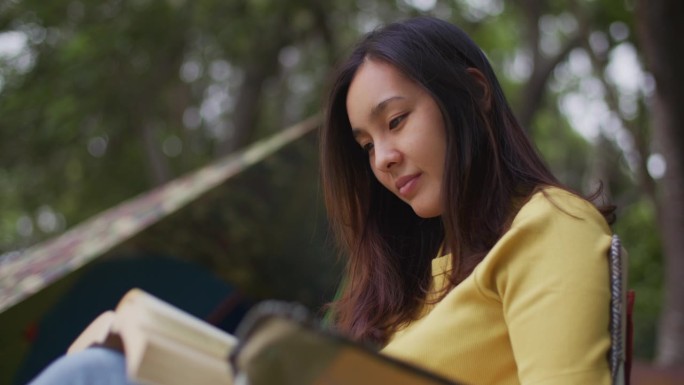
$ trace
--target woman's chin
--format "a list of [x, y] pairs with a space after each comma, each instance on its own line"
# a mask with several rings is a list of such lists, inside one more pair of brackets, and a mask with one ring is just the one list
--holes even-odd
[[424, 207], [411, 205], [412, 208], [415, 214], [419, 217], [426, 219], [438, 217], [442, 215], [442, 211], [441, 209], [431, 208]]

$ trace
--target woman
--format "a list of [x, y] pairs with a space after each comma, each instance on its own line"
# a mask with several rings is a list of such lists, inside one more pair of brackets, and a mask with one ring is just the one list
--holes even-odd
[[[348, 260], [347, 275], [340, 298], [331, 307], [337, 327], [354, 339], [378, 344], [383, 353], [431, 370], [446, 377], [472, 384], [610, 384], [606, 355], [609, 349], [608, 319], [609, 299], [607, 256], [611, 234], [606, 217], [610, 217], [612, 208], [598, 210], [590, 203], [565, 189], [548, 170], [514, 117], [485, 55], [458, 27], [434, 18], [417, 18], [390, 25], [366, 36], [341, 68], [332, 89], [327, 110], [327, 122], [321, 133], [322, 178], [329, 218]], [[121, 355], [95, 349], [79, 357], [56, 362], [34, 385], [59, 383], [80, 373], [83, 384], [104, 373], [117, 375], [101, 383], [125, 384]]]
[[418, 18], [390, 25], [365, 36], [339, 71], [329, 99], [326, 124], [321, 135], [323, 182], [329, 218], [348, 258], [347, 279], [341, 296], [332, 307], [338, 327], [355, 338], [383, 345], [382, 352], [455, 379], [474, 384], [609, 384], [610, 376], [606, 356], [609, 349], [609, 280], [607, 257], [611, 236], [608, 220], [613, 208], [596, 209], [592, 204], [567, 190], [549, 171], [513, 115], [493, 71], [483, 52], [464, 32], [449, 23], [431, 18]]

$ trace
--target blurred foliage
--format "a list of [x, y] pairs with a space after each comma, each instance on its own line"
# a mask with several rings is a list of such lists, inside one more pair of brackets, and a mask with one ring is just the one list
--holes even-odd
[[[644, 168], [652, 148], [633, 145], [650, 139], [643, 107], [647, 92], [628, 93], [612, 81], [606, 68], [618, 47], [636, 47], [631, 9], [624, 0], [591, 1], [415, 0], [288, 0], [104, 0], [7, 0], [0, 4], [0, 53], [11, 35], [24, 43], [23, 48], [0, 56], [0, 253], [23, 248], [57, 234], [104, 209], [202, 165], [232, 150], [317, 112], [324, 99], [330, 69], [360, 34], [388, 21], [424, 13], [451, 20], [468, 31], [490, 57], [511, 102], [519, 111], [532, 111], [529, 131], [558, 177], [579, 191], [590, 193], [601, 179], [610, 198], [621, 206], [616, 228], [631, 256], [631, 286], [637, 289], [637, 356], [651, 357], [661, 294], [662, 259], [655, 214], [657, 196], [644, 190], [642, 180], [650, 180]], [[315, 139], [308, 138], [234, 179], [114, 251], [120, 254], [130, 249], [160, 249], [167, 254], [199, 260], [255, 296], [297, 299], [313, 306], [328, 300], [339, 271], [332, 258], [316, 175]], [[586, 135], [565, 108], [571, 95], [590, 95], [617, 124], [601, 126], [602, 132]], [[620, 109], [634, 98], [640, 106], [636, 114]], [[547, 66], [551, 69], [536, 90], [532, 81]], [[606, 101], [611, 91], [618, 95], [619, 103]]]
[[312, 133], [258, 164], [248, 169], [179, 211], [108, 253], [112, 256], [120, 256], [129, 253], [164, 253], [201, 263], [254, 299], [274, 298], [302, 303], [315, 310], [332, 298], [342, 270], [330, 248], [322, 199], [319, 195], [317, 167], [311, 167], [317, 163], [316, 134]]
[[[659, 231], [655, 225], [654, 210], [650, 203], [642, 200], [637, 202], [622, 210], [617, 230], [627, 245], [630, 265], [629, 275], [630, 288], [636, 291], [634, 321], [635, 333], [634, 350], [640, 357], [652, 357], [655, 352], [653, 342], [656, 336], [657, 320], [660, 313], [660, 305], [663, 293], [662, 280], [663, 261], [662, 261]], [[646, 238], [644, 234], [650, 234]]]

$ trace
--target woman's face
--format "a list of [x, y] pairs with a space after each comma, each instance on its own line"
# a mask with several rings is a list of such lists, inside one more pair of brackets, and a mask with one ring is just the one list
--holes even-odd
[[347, 111], [355, 140], [367, 151], [371, 168], [378, 181], [395, 195], [411, 206], [417, 215], [424, 218], [440, 216], [443, 212], [442, 201], [442, 183], [444, 171], [446, 144], [444, 119], [434, 99], [419, 85], [406, 77], [394, 66], [378, 60], [366, 59], [357, 72], [351, 83], [346, 100]]

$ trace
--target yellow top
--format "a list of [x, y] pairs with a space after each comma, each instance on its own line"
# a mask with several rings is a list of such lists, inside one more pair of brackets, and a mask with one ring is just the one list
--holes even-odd
[[[607, 355], [610, 347], [609, 320], [610, 297], [608, 256], [611, 239], [611, 230], [601, 214], [589, 203], [563, 190], [550, 188], [532, 196], [515, 217], [509, 229], [467, 279], [453, 289], [437, 305], [426, 305], [422, 317], [397, 332], [381, 352], [467, 384], [554, 384], [611, 384]], [[450, 255], [434, 258], [432, 265], [433, 278], [432, 295], [447, 282], [445, 274], [450, 268]]]

